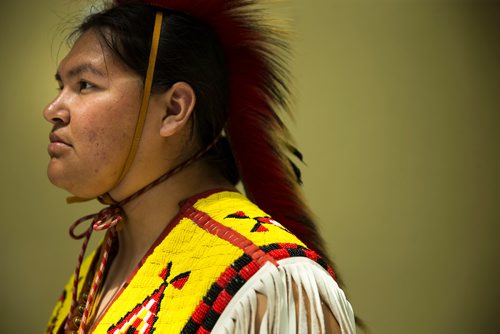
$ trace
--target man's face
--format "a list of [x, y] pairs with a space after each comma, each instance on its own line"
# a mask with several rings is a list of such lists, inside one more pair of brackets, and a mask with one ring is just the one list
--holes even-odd
[[70, 192], [77, 196], [89, 198], [100, 195], [110, 190], [116, 182], [127, 156], [139, 109], [142, 90], [142, 84], [139, 76], [127, 69], [117, 61], [92, 30], [84, 33], [77, 41], [69, 53], [60, 64], [55, 78], [60, 86], [60, 93], [44, 110], [44, 118], [53, 124], [48, 149], [50, 160], [48, 167], [48, 177], [53, 184]]

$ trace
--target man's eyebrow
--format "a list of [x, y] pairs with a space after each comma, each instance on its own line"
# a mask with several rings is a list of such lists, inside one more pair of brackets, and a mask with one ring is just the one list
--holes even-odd
[[[102, 77], [105, 77], [105, 74], [90, 63], [85, 63], [77, 66], [71, 69], [67, 72], [67, 76], [68, 78], [72, 78], [81, 74], [85, 72], [89, 72]], [[55, 78], [58, 82], [62, 80], [62, 77], [59, 71], [55, 74]]]

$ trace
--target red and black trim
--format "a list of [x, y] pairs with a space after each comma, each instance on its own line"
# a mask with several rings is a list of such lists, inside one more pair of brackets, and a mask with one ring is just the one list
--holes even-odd
[[[208, 232], [235, 245], [246, 253], [239, 258], [222, 273], [203, 298], [182, 330], [181, 334], [194, 333], [210, 333], [222, 313], [232, 298], [240, 289], [265, 263], [270, 262], [278, 266], [277, 260], [292, 257], [306, 257], [318, 263], [335, 278], [335, 274], [331, 268], [316, 252], [299, 245], [291, 243], [276, 243], [259, 247], [250, 240], [238, 232], [216, 221], [207, 214], [192, 207], [186, 207], [185, 214], [195, 223]], [[225, 218], [249, 218], [243, 212], [239, 211]]]
[[[220, 316], [232, 298], [249, 279], [257, 272], [260, 267], [259, 263], [246, 253], [225, 270], [215, 283], [214, 282], [208, 292], [196, 308], [193, 314], [180, 333], [184, 334], [195, 333], [199, 334], [210, 333], [215, 325]], [[285, 258], [296, 257], [306, 257], [316, 262], [331, 274], [335, 280], [335, 275], [331, 267], [316, 252], [299, 245], [288, 243], [276, 243], [260, 247], [263, 252], [277, 261]]]
[[323, 268], [328, 271], [334, 280], [337, 280], [336, 274], [327, 262], [318, 254], [314, 251], [300, 245], [289, 243], [277, 243], [264, 246], [260, 248], [266, 253], [270, 255], [278, 261], [285, 258], [294, 257], [306, 257], [316, 262]]
[[252, 276], [257, 272], [260, 267], [257, 262], [248, 255], [244, 254], [230, 266], [226, 269], [218, 279], [211, 287], [200, 303], [196, 308], [193, 314], [180, 333], [210, 333], [217, 321], [229, 302], [236, 293], [248, 280]]

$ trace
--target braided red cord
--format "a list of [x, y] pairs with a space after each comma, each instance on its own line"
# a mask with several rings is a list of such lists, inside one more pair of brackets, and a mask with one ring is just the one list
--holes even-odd
[[100, 263], [99, 268], [95, 276], [89, 293], [88, 298], [85, 304], [84, 312], [81, 321], [81, 325], [79, 331], [79, 333], [83, 334], [87, 332], [87, 320], [89, 316], [90, 310], [93, 304], [94, 299], [97, 295], [98, 290], [101, 285], [111, 249], [112, 244], [116, 234], [116, 229], [113, 228], [109, 230], [106, 239], [106, 244], [104, 250], [102, 254], [102, 258]]
[[[86, 321], [88, 317], [89, 311], [101, 282], [103, 277], [113, 240], [116, 233], [114, 227], [119, 223], [124, 220], [121, 208], [116, 206], [110, 206], [100, 211], [99, 213], [85, 216], [76, 221], [70, 228], [70, 235], [75, 239], [80, 239], [85, 238], [78, 257], [77, 264], [74, 275], [72, 293], [72, 302], [69, 315], [65, 325], [65, 331], [67, 331], [71, 325], [72, 318], [77, 312], [78, 285], [80, 278], [80, 270], [91, 235], [94, 230], [102, 230], [109, 229], [106, 239], [106, 244], [102, 256], [98, 271], [95, 276], [92, 286], [86, 301], [83, 315], [80, 322], [80, 328], [79, 333], [86, 333]], [[77, 226], [89, 219], [93, 219], [91, 225], [84, 233], [77, 235], [74, 230]]]

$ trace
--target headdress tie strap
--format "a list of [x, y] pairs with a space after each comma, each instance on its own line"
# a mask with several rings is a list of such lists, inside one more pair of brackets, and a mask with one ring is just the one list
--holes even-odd
[[[161, 31], [163, 20], [163, 13], [159, 10], [156, 14], [148, 66], [145, 80], [141, 105], [132, 141], [127, 158], [120, 174], [115, 184], [115, 186], [120, 183], [128, 172], [133, 162], [137, 152], [143, 131], [150, 98], [154, 75]], [[90, 199], [73, 196], [66, 199], [68, 204], [87, 201], [92, 199]], [[107, 195], [107, 199], [111, 199], [111, 203], [115, 202]], [[99, 197], [104, 198], [107, 194]], [[106, 204], [111, 204], [107, 201], [105, 201]]]

